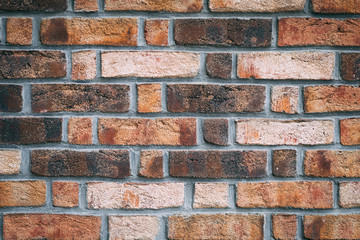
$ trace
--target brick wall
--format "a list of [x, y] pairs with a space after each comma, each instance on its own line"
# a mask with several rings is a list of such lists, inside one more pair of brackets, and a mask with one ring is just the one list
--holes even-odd
[[0, 239], [293, 239], [360, 239], [360, 1], [355, 0], [51, 0], [0, 0]]

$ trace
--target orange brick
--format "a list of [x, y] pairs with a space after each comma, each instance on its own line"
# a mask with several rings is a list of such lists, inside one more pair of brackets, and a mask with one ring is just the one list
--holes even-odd
[[73, 207], [78, 206], [79, 198], [79, 184], [75, 182], [54, 182], [53, 185], [53, 205], [57, 207]]
[[147, 19], [145, 22], [145, 38], [148, 45], [163, 46], [168, 46], [168, 42], [169, 20], [151, 19]]
[[140, 163], [139, 176], [150, 178], [162, 178], [164, 177], [163, 170], [163, 151], [159, 150], [146, 150], [140, 152]]
[[74, 5], [74, 10], [77, 12], [94, 12], [98, 10], [98, 5], [97, 0], [75, 0]]
[[150, 0], [105, 0], [105, 10], [108, 11], [155, 11], [174, 12], [185, 13], [196, 12], [200, 12], [203, 7], [203, 0], [181, 0], [180, 2], [177, 0], [156, 0], [158, 1]]
[[90, 118], [70, 118], [68, 124], [68, 140], [70, 144], [72, 144], [87, 145], [92, 144], [92, 119]]
[[346, 119], [340, 120], [341, 144], [344, 145], [360, 145], [360, 118], [353, 118], [351, 119]]
[[138, 97], [138, 112], [143, 113], [148, 113], [161, 112], [162, 109], [161, 104], [161, 84], [139, 84], [137, 85]]
[[9, 18], [7, 19], [6, 28], [6, 33], [7, 31], [6, 39], [7, 43], [13, 44], [16, 45], [31, 45], [32, 43], [32, 18]]
[[312, 0], [313, 11], [319, 13], [349, 13], [353, 14], [360, 13], [360, 2], [357, 0]]
[[272, 215], [272, 221], [273, 237], [277, 240], [294, 240], [296, 239], [297, 227], [297, 216], [295, 215], [275, 214], [277, 215]]

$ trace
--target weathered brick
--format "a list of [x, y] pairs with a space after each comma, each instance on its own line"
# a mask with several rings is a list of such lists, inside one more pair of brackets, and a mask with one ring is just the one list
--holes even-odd
[[273, 150], [272, 157], [273, 165], [272, 167], [273, 175], [283, 177], [292, 177], [296, 176], [296, 158], [297, 154], [296, 150], [288, 149], [282, 149], [280, 150]]
[[162, 178], [164, 177], [163, 168], [163, 151], [159, 150], [145, 150], [140, 152], [140, 163], [139, 176], [145, 177], [148, 178]]
[[277, 215], [272, 215], [272, 221], [273, 237], [277, 240], [294, 240], [296, 239], [297, 227], [297, 217], [296, 215], [276, 214]]
[[317, 80], [329, 80], [333, 78], [332, 75], [335, 64], [335, 54], [331, 53], [313, 52], [247, 52], [243, 53], [238, 53], [237, 74], [239, 78], [271, 79], [284, 79], [306, 80], [310, 79]]
[[0, 51], [0, 79], [5, 79], [28, 78], [32, 79], [37, 78], [62, 78], [66, 76], [66, 57], [64, 52], [56, 51]]
[[75, 0], [74, 5], [74, 11], [77, 12], [94, 12], [98, 11], [98, 4], [97, 0]]
[[32, 18], [18, 18], [14, 17], [12, 18], [7, 18], [6, 25], [6, 42], [15, 45], [31, 45], [32, 43]]
[[208, 84], [204, 85], [194, 84], [172, 84], [167, 86], [167, 109], [171, 112], [184, 112], [207, 113], [245, 112], [260, 112], [264, 110], [265, 98], [265, 86], [253, 85], [212, 85]]
[[126, 0], [105, 0], [105, 10], [110, 11], [151, 11], [172, 12], [185, 13], [200, 12], [203, 7], [203, 0], [184, 0], [180, 1], [168, 0], [155, 1], [149, 0], [134, 0], [130, 1]]
[[73, 52], [72, 55], [72, 80], [93, 80], [96, 76], [96, 52], [94, 51], [81, 51], [77, 52]]
[[66, 10], [67, 8], [67, 0], [25, 0], [27, 1], [21, 0], [2, 0], [0, 3], [0, 10], [5, 11], [35, 11], [56, 12], [62, 12]]
[[353, 118], [351, 119], [344, 119], [340, 120], [340, 131], [341, 135], [340, 136], [342, 145], [360, 145], [360, 118]]
[[334, 122], [331, 120], [283, 120], [261, 119], [241, 119], [236, 122], [236, 142], [243, 145], [314, 145], [331, 144], [334, 140]]
[[169, 20], [161, 19], [146, 19], [145, 24], [145, 28], [144, 30], [146, 43], [149, 45], [162, 46], [167, 46], [168, 44], [169, 23]]
[[285, 113], [292, 114], [298, 113], [298, 102], [299, 96], [298, 91], [299, 93], [299, 87], [285, 86], [274, 86], [272, 87], [271, 98], [271, 110], [274, 112], [281, 112]]
[[33, 144], [40, 143], [61, 142], [62, 136], [62, 119], [56, 118], [33, 118], [30, 117], [26, 118], [0, 118], [0, 144]]
[[207, 75], [213, 78], [229, 79], [231, 78], [232, 66], [232, 54], [228, 53], [208, 53], [206, 59], [206, 67]]
[[98, 135], [100, 144], [117, 145], [172, 145], [191, 146], [196, 145], [196, 140], [197, 136], [196, 132], [197, 126], [195, 118], [168, 118], [146, 119], [131, 119], [109, 118], [99, 118]]
[[272, 20], [268, 19], [252, 19], [248, 20], [240, 19], [224, 19], [215, 18], [211, 19], [174, 19], [174, 38], [177, 45], [212, 45], [227, 46], [234, 45], [244, 47], [266, 47], [271, 45], [272, 33]]
[[123, 77], [159, 78], [169, 77], [170, 78], [189, 78], [197, 76], [200, 68], [200, 55], [196, 53], [184, 52], [167, 52], [145, 51], [121, 51], [119, 52], [102, 52], [101, 56], [102, 76], [106, 78]]
[[0, 207], [10, 207], [43, 206], [46, 201], [46, 185], [45, 181], [0, 181]]
[[183, 205], [184, 201], [184, 184], [172, 182], [166, 183], [114, 183], [108, 182], [104, 183], [99, 182], [95, 183], [88, 183], [87, 196], [88, 204], [90, 208], [99, 209], [109, 208], [140, 209], [155, 209], [179, 207]]
[[344, 151], [322, 150], [315, 150], [311, 151], [305, 151], [304, 167], [304, 171], [305, 175], [309, 176], [322, 177], [360, 177], [360, 165], [358, 164], [360, 157], [360, 150], [350, 151]]
[[137, 215], [133, 216], [109, 216], [109, 228], [110, 240], [125, 239], [130, 240], [145, 239], [154, 240], [158, 234], [159, 230], [159, 224], [160, 226], [159, 219], [155, 216], [142, 216]]
[[360, 2], [357, 0], [312, 0], [312, 3], [313, 11], [319, 13], [349, 13], [353, 14], [360, 13]]
[[340, 194], [339, 205], [343, 208], [347, 208], [360, 207], [360, 182], [342, 182], [340, 183], [339, 184], [339, 196]]
[[93, 84], [89, 85], [79, 84], [34, 84], [32, 87], [32, 110], [35, 112], [60, 112], [62, 111], [67, 112], [71, 111], [76, 112], [115, 112], [120, 113], [129, 111], [129, 93], [130, 87], [127, 85], [119, 85]]
[[333, 202], [333, 198], [332, 194], [333, 190], [333, 186], [332, 182], [299, 181], [300, 182], [248, 182], [238, 183], [237, 190], [237, 199], [236, 203], [238, 207], [245, 208], [286, 208], [323, 209], [332, 208]]
[[214, 12], [283, 12], [298, 11], [302, 11], [305, 5], [306, 0], [288, 0], [284, 1], [272, 0], [250, 0], [246, 1], [230, 0], [210, 0], [209, 3], [210, 10]]
[[103, 45], [126, 46], [137, 46], [137, 41], [138, 27], [136, 18], [52, 18], [50, 19], [43, 19], [41, 23], [41, 43], [48, 45]]
[[18, 174], [20, 173], [21, 157], [21, 151], [15, 150], [0, 150], [0, 175], [13, 175]]
[[264, 177], [266, 174], [267, 157], [265, 151], [169, 151], [169, 167], [170, 175], [174, 177], [186, 177], [209, 178], [245, 178]]
[[92, 119], [90, 118], [70, 118], [68, 124], [68, 142], [71, 144], [87, 145], [92, 144]]
[[23, 87], [19, 85], [0, 85], [0, 112], [19, 112], [22, 110], [23, 102], [22, 91]]
[[229, 142], [229, 124], [228, 119], [204, 119], [203, 128], [203, 132], [204, 140], [208, 143], [210, 143], [216, 145], [225, 146], [229, 145], [228, 140]]
[[138, 84], [137, 87], [138, 100], [137, 101], [138, 112], [143, 113], [148, 113], [161, 112], [162, 108], [161, 99], [161, 84]]
[[311, 45], [320, 46], [360, 46], [360, 37], [358, 33], [360, 32], [360, 19], [348, 19], [342, 20], [326, 18], [322, 19], [314, 18], [283, 18], [278, 21], [279, 28], [278, 41], [278, 46], [313, 46]]
[[360, 53], [342, 53], [341, 56], [341, 75], [343, 80], [352, 81], [356, 81], [360, 80]]
[[318, 215], [305, 215], [304, 218], [304, 234], [306, 238], [311, 239], [341, 239], [345, 240], [356, 239], [360, 239], [360, 215], [326, 215], [322, 216]]
[[229, 207], [228, 197], [229, 187], [227, 183], [197, 183], [195, 184], [195, 188], [193, 208], [224, 208]]
[[305, 87], [304, 92], [304, 108], [305, 112], [311, 113], [328, 112], [333, 112], [356, 111], [360, 111], [360, 101], [359, 103], [360, 95], [360, 86], [354, 86], [342, 85], [338, 86], [328, 85], [320, 85], [318, 86], [309, 86]]
[[211, 239], [228, 239], [257, 240], [263, 239], [264, 233], [263, 234], [264, 219], [264, 215], [251, 215], [229, 214], [220, 214], [206, 215], [201, 214], [197, 215], [174, 215], [168, 217], [168, 239], [192, 239], [196, 240]]
[[53, 206], [60, 207], [74, 207], [78, 206], [79, 200], [79, 184], [76, 182], [54, 182], [52, 186], [53, 198]]
[[33, 174], [44, 176], [52, 176], [56, 177], [61, 176], [80, 176], [97, 177], [124, 178], [130, 176], [129, 152], [126, 150], [103, 150], [88, 152], [83, 151], [59, 150], [33, 150], [31, 153], [31, 170]]
[[24, 214], [8, 214], [4, 215], [4, 240], [13, 239], [50, 239], [54, 240], [75, 239], [84, 239], [93, 240], [100, 239], [101, 223], [101, 216], [72, 215], [68, 214], [35, 214], [28, 213]]

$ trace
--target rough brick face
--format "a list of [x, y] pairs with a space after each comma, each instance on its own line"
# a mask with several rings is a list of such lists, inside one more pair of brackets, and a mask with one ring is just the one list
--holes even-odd
[[56, 240], [65, 239], [86, 239], [93, 240], [100, 239], [101, 217], [97, 216], [74, 215], [66, 214], [29, 214], [8, 214], [4, 215], [4, 239], [52, 239]]
[[167, 92], [167, 109], [171, 112], [184, 112], [207, 113], [245, 112], [260, 112], [264, 110], [265, 94], [265, 87], [257, 85], [208, 85], [186, 84], [174, 84], [168, 85]]
[[55, 12], [62, 12], [66, 10], [67, 8], [67, 0], [26, 0], [28, 1], [20, 0], [4, 0], [0, 2], [0, 10], [5, 11], [34, 11]]
[[360, 207], [360, 182], [341, 182], [339, 185], [339, 197], [340, 195], [339, 205], [344, 208], [347, 208]]
[[319, 46], [360, 46], [360, 37], [358, 33], [360, 32], [360, 19], [349, 19], [341, 20], [326, 18], [322, 19], [312, 18], [284, 18], [279, 20], [279, 29], [278, 46], [313, 46], [311, 45]]
[[97, 0], [75, 0], [74, 5], [74, 10], [77, 12], [94, 12], [98, 10], [98, 4]]
[[80, 51], [78, 52], [73, 52], [72, 55], [72, 80], [91, 80], [95, 78], [96, 76], [96, 55], [95, 51]]
[[303, 10], [306, 0], [289, 0], [285, 1], [271, 0], [250, 0], [246, 1], [228, 0], [209, 0], [210, 10], [214, 12], [282, 12], [299, 11]]
[[0, 85], [0, 112], [20, 112], [22, 109], [23, 104], [23, 100], [22, 93], [23, 87], [19, 85]]
[[295, 215], [275, 214], [277, 215], [272, 215], [272, 221], [273, 237], [277, 240], [294, 240], [296, 239], [297, 227], [297, 216]]
[[53, 206], [60, 207], [74, 207], [78, 206], [79, 198], [79, 184], [75, 182], [54, 182], [52, 186], [53, 196]]
[[51, 176], [55, 177], [64, 176], [78, 176], [99, 177], [120, 178], [124, 178], [130, 176], [129, 152], [125, 150], [104, 150], [89, 152], [85, 152], [66, 150], [33, 150], [31, 154], [31, 170], [33, 174], [43, 176]]
[[6, 26], [7, 40], [6, 38], [7, 43], [9, 43], [15, 45], [31, 45], [32, 41], [32, 18], [7, 18]]
[[265, 47], [270, 46], [272, 30], [271, 25], [271, 20], [265, 19], [252, 19], [248, 20], [238, 19], [176, 19], [174, 25], [175, 42], [179, 45], [214, 45], [225, 46], [234, 45], [244, 47]]
[[228, 197], [229, 187], [227, 183], [196, 183], [195, 185], [194, 200], [193, 208], [225, 208], [229, 206], [228, 201]]
[[130, 89], [128, 85], [113, 85], [97, 84], [93, 85], [73, 84], [37, 84], [32, 86], [32, 110], [39, 113], [50, 112], [93, 112], [97, 111], [102, 112], [116, 112], [118, 113], [127, 112], [129, 108], [129, 91]]
[[312, 0], [313, 11], [319, 13], [349, 13], [353, 14], [360, 13], [360, 2], [357, 0]]
[[185, 177], [208, 178], [247, 178], [262, 177], [266, 175], [266, 168], [267, 160], [265, 151], [170, 151], [169, 156], [169, 167], [170, 175], [174, 177]]
[[126, 46], [137, 46], [137, 34], [138, 30], [137, 25], [137, 19], [133, 18], [105, 18], [101, 19], [91, 18], [53, 18], [51, 19], [43, 19], [41, 23], [41, 43], [48, 45], [103, 45]]
[[258, 240], [263, 239], [263, 233], [264, 217], [260, 215], [221, 214], [220, 214], [212, 215], [192, 215], [188, 216], [180, 215], [173, 215], [168, 218], [169, 225], [168, 236], [169, 239], [198, 239], [196, 240], [205, 239], [240, 239], [249, 240], [254, 239]]
[[139, 176], [145, 177], [148, 178], [162, 178], [164, 177], [163, 168], [163, 151], [159, 150], [145, 150], [140, 152], [140, 163]]
[[322, 216], [312, 215], [305, 215], [304, 218], [304, 234], [306, 238], [313, 239], [342, 239], [346, 240], [355, 239], [360, 239], [360, 215], [326, 215]]
[[162, 108], [161, 99], [161, 84], [138, 84], [137, 87], [138, 100], [137, 102], [138, 112], [143, 113], [148, 113], [161, 112]]
[[285, 208], [324, 209], [332, 208], [333, 202], [333, 198], [332, 194], [333, 190], [333, 184], [330, 182], [314, 182], [308, 181], [306, 182], [303, 181], [299, 182], [270, 182], [238, 183], [237, 188], [237, 206], [241, 208]]
[[229, 124], [227, 119], [205, 119], [203, 125], [203, 132], [204, 140], [208, 143], [216, 145], [225, 146], [230, 144], [228, 144], [229, 138], [229, 133], [228, 128], [229, 130]]
[[163, 0], [159, 1], [145, 0], [135, 0], [131, 1], [125, 0], [105, 0], [105, 10], [110, 11], [150, 11], [173, 12], [184, 13], [199, 12], [203, 9], [203, 0], [184, 0], [180, 1], [176, 0]]
[[298, 102], [299, 96], [298, 91], [299, 93], [299, 87], [283, 86], [276, 86], [272, 88], [271, 97], [271, 110], [274, 112], [281, 112], [285, 113], [292, 114], [298, 113]]
[[43, 181], [0, 181], [0, 207], [14, 207], [37, 206], [41, 206], [45, 205], [46, 197], [46, 183]]
[[168, 44], [169, 23], [169, 20], [156, 19], [152, 19], [150, 20], [146, 20], [145, 23], [145, 30], [144, 28], [146, 42], [148, 45], [163, 46], [167, 46]]
[[0, 150], [0, 175], [13, 175], [18, 174], [20, 173], [21, 157], [21, 151], [15, 150]]
[[351, 81], [355, 81], [360, 80], [360, 53], [345, 53], [341, 54], [341, 75], [344, 80]]
[[70, 118], [68, 124], [68, 142], [71, 144], [87, 145], [92, 144], [92, 119], [90, 118]]
[[283, 177], [292, 177], [296, 176], [296, 158], [297, 154], [296, 150], [287, 149], [283, 149], [281, 150], [273, 150], [272, 157], [273, 164], [272, 169], [273, 175]]
[[90, 208], [99, 209], [113, 208], [136, 209], [155, 209], [181, 207], [184, 202], [184, 183], [113, 183], [109, 182], [103, 183], [97, 182], [99, 183], [88, 183], [87, 194], [88, 203]]
[[173, 118], [151, 119], [127, 119], [105, 118], [99, 119], [98, 135], [100, 144], [117, 145], [161, 145], [184, 146], [189, 146], [196, 145], [196, 130], [197, 128], [196, 119], [192, 118]]
[[207, 54], [206, 61], [206, 69], [208, 76], [212, 77], [213, 78], [230, 79], [231, 78], [232, 66], [232, 55], [229, 53], [214, 53], [210, 54]]
[[355, 118], [351, 119], [346, 119], [340, 120], [341, 144], [349, 146], [354, 145], [360, 145], [360, 118]]
[[30, 79], [39, 78], [61, 78], [66, 76], [66, 60], [65, 53], [58, 51], [0, 51], [0, 78], [7, 79], [30, 78]]

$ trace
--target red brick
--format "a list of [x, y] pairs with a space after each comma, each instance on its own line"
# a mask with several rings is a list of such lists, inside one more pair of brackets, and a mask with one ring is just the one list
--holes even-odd
[[358, 111], [360, 111], [360, 102], [357, 100], [360, 99], [360, 87], [356, 86], [340, 85], [341, 86], [325, 85], [320, 85], [318, 86], [311, 86], [305, 87], [304, 92], [304, 110], [309, 113], [330, 112]]
[[271, 110], [274, 112], [281, 112], [285, 113], [292, 114], [298, 113], [299, 91], [299, 87], [284, 86], [274, 86], [272, 87], [271, 98]]
[[313, 11], [319, 13], [349, 13], [353, 14], [360, 13], [360, 2], [357, 0], [312, 0]]
[[282, 149], [280, 150], [273, 150], [272, 157], [273, 165], [272, 167], [273, 175], [283, 177], [292, 177], [296, 176], [296, 158], [297, 154], [296, 150], [288, 149]]
[[137, 41], [138, 27], [136, 18], [52, 18], [50, 19], [43, 19], [41, 23], [41, 42], [46, 45], [103, 45], [126, 46], [137, 46]]
[[43, 206], [46, 201], [46, 183], [43, 181], [0, 181], [0, 207], [10, 207]]
[[273, 237], [277, 240], [294, 240], [296, 239], [297, 227], [297, 216], [295, 215], [275, 214], [277, 215], [272, 215], [272, 221]]
[[341, 56], [341, 75], [343, 80], [352, 81], [356, 81], [360, 80], [360, 53], [342, 53]]
[[339, 183], [339, 194], [340, 198], [339, 201], [339, 205], [343, 208], [347, 208], [360, 207], [360, 182], [343, 182]]
[[194, 199], [193, 208], [224, 208], [229, 207], [229, 201], [228, 197], [229, 193], [229, 185], [226, 183], [196, 183], [195, 186]]
[[0, 175], [15, 175], [20, 173], [21, 161], [21, 151], [17, 150], [0, 150]]
[[147, 45], [163, 46], [167, 46], [168, 44], [169, 23], [169, 20], [153, 19], [146, 19], [144, 33], [145, 31], [145, 38]]
[[20, 112], [22, 109], [23, 104], [23, 100], [22, 93], [23, 87], [19, 85], [0, 85], [0, 112]]
[[159, 1], [145, 0], [135, 0], [131, 1], [125, 0], [105, 0], [105, 10], [108, 11], [151, 11], [172, 12], [185, 13], [200, 12], [203, 7], [203, 0], [182, 0], [181, 2], [172, 0], [163, 0]]
[[161, 99], [161, 84], [138, 84], [137, 87], [138, 100], [137, 102], [138, 112], [143, 113], [148, 113], [161, 112], [162, 108]]
[[32, 18], [7, 18], [6, 27], [6, 42], [14, 45], [31, 45], [32, 43]]
[[333, 186], [332, 182], [298, 181], [300, 182], [252, 182], [254, 183], [246, 182], [238, 183], [237, 190], [237, 206], [241, 208], [288, 208], [319, 209], [328, 209], [333, 207]]
[[100, 144], [117, 145], [154, 145], [191, 146], [196, 145], [197, 137], [196, 133], [197, 125], [195, 118], [168, 118], [146, 119], [132, 119], [110, 118], [99, 118], [98, 133]]
[[140, 163], [139, 176], [145, 177], [148, 178], [162, 178], [164, 177], [163, 168], [163, 151], [159, 150], [145, 150], [140, 152]]
[[68, 142], [71, 144], [87, 145], [92, 144], [92, 119], [90, 118], [70, 118], [68, 124]]
[[120, 113], [129, 111], [129, 93], [130, 88], [128, 85], [98, 84], [91, 84], [87, 85], [83, 84], [34, 84], [32, 87], [32, 110], [39, 113], [48, 112], [115, 112]]
[[346, 146], [353, 145], [360, 145], [360, 118], [354, 118], [352, 119], [346, 119], [340, 120], [340, 124], [341, 142], [342, 145], [348, 145]]
[[79, 200], [79, 184], [75, 182], [54, 182], [52, 187], [53, 195], [53, 206], [60, 207], [74, 207], [78, 206]]
[[169, 169], [171, 177], [185, 177], [208, 178], [245, 178], [264, 177], [266, 174], [267, 157], [265, 151], [169, 151]]
[[66, 76], [66, 57], [64, 52], [56, 51], [0, 51], [0, 78], [5, 79], [30, 78], [28, 79], [43, 78], [62, 78]]
[[206, 59], [206, 67], [207, 75], [213, 78], [229, 79], [231, 78], [232, 66], [232, 54], [228, 53], [208, 53]]
[[348, 19], [342, 20], [326, 18], [322, 19], [312, 18], [283, 18], [278, 21], [279, 29], [278, 46], [313, 46], [311, 45], [320, 46], [360, 46], [360, 35], [358, 34], [360, 31], [360, 19]]
[[64, 12], [67, 8], [67, 0], [31, 0], [23, 1], [25, 0], [2, 0], [0, 3], [0, 10], [5, 11], [34, 11], [39, 12], [37, 11], [52, 12]]
[[304, 218], [304, 234], [306, 238], [311, 239], [340, 239], [345, 240], [356, 239], [360, 239], [360, 215], [326, 215], [322, 216], [316, 215], [305, 215]]
[[100, 239], [101, 223], [101, 217], [97, 216], [76, 215], [64, 214], [32, 214], [28, 213], [26, 214], [8, 214], [4, 215], [4, 240], [17, 239], [50, 239], [54, 240], [75, 239], [84, 239], [93, 240]]
[[94, 12], [98, 11], [98, 4], [97, 0], [75, 0], [74, 5], [74, 11], [77, 12]]
[[229, 124], [228, 119], [204, 119], [203, 128], [203, 132], [204, 140], [208, 143], [216, 145], [225, 146], [229, 145], [228, 140], [229, 142]]
[[220, 214], [206, 215], [201, 214], [197, 215], [191, 215], [187, 216], [181, 215], [168, 216], [168, 239], [191, 239], [195, 240], [212, 239], [232, 239], [255, 240], [261, 240], [264, 236], [263, 230], [264, 222], [264, 217], [261, 215], [251, 215], [229, 214]]
[[282, 12], [299, 11], [303, 10], [306, 0], [289, 0], [285, 1], [273, 0], [249, 0], [245, 1], [233, 0], [209, 0], [209, 7], [212, 12], [273, 12]]
[[72, 80], [92, 80], [97, 77], [96, 76], [97, 69], [96, 64], [96, 52], [94, 51], [81, 51], [77, 52], [73, 52], [72, 55]]

